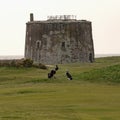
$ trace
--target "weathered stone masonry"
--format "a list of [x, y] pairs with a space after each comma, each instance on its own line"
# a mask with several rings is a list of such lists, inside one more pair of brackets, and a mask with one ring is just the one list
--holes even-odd
[[25, 58], [29, 58], [33, 60], [35, 62], [47, 64], [59, 64], [63, 63], [82, 62], [90, 62], [90, 55], [92, 55], [91, 59], [94, 61], [94, 49], [92, 35], [92, 26], [90, 21], [83, 20], [69, 19], [54, 19], [54, 17], [45, 21], [34, 21], [34, 19], [33, 14], [30, 14], [30, 21], [26, 23], [26, 31], [25, 50]]

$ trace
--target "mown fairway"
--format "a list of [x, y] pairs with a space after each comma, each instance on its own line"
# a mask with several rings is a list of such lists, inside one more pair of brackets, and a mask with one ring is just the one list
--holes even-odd
[[[72, 64], [58, 65], [59, 69], [56, 74], [56, 79], [47, 79], [47, 73], [55, 66], [49, 66], [48, 70], [43, 70], [35, 68], [9, 68], [1, 67], [0, 70], [0, 120], [120, 120], [120, 57], [110, 57], [106, 58], [96, 59], [96, 63], [76, 63]], [[73, 76], [73, 80], [69, 81], [66, 77], [65, 72], [67, 68]]]

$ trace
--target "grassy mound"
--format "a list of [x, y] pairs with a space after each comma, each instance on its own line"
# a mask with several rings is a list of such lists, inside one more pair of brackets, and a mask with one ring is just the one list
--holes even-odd
[[115, 83], [120, 83], [120, 64], [117, 65], [109, 66], [108, 66], [104, 68], [96, 69], [94, 69], [88, 72], [84, 72], [79, 75], [79, 79], [82, 80], [93, 82], [100, 82]]
[[65, 64], [57, 65], [60, 67], [55, 76], [57, 78], [55, 79], [52, 78], [52, 80], [48, 79], [47, 76], [51, 69], [54, 69], [55, 67], [54, 65], [46, 67], [49, 69], [37, 69], [40, 67], [30, 67], [32, 68], [21, 67], [15, 68], [17, 67], [0, 67], [0, 84], [4, 84], [5, 83], [9, 85], [10, 84], [18, 84], [19, 86], [19, 83], [23, 84], [32, 83], [30, 84], [47, 83], [64, 83], [69, 82], [65, 75], [66, 70], [68, 70], [71, 74], [73, 77], [73, 82], [79, 82], [83, 81], [88, 82], [92, 82], [101, 83], [99, 82], [106, 83], [115, 83], [119, 84], [120, 82], [120, 57], [108, 57], [104, 58], [97, 58], [94, 63], [79, 63]]

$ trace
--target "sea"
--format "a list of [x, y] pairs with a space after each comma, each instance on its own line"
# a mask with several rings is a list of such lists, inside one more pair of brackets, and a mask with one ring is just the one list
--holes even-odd
[[4, 60], [15, 59], [21, 59], [25, 57], [22, 55], [0, 55], [0, 60]]
[[120, 56], [120, 54], [95, 54], [95, 58], [107, 57]]
[[[13, 59], [20, 59], [24, 58], [24, 55], [0, 55], [0, 60], [4, 60]], [[106, 57], [119, 56], [120, 56], [120, 54], [95, 54], [95, 58]]]

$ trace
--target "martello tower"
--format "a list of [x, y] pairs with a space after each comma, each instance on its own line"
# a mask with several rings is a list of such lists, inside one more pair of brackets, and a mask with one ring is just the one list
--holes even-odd
[[72, 15], [49, 16], [48, 15], [48, 19], [45, 21], [35, 21], [34, 18], [33, 14], [30, 14], [30, 21], [26, 23], [26, 31], [25, 50], [25, 58], [29, 58], [33, 60], [34, 62], [48, 64], [59, 64], [63, 63], [82, 62], [90, 62], [94, 61], [94, 48], [92, 36], [92, 26], [90, 21], [82, 20], [78, 20], [77, 21], [76, 16]]

